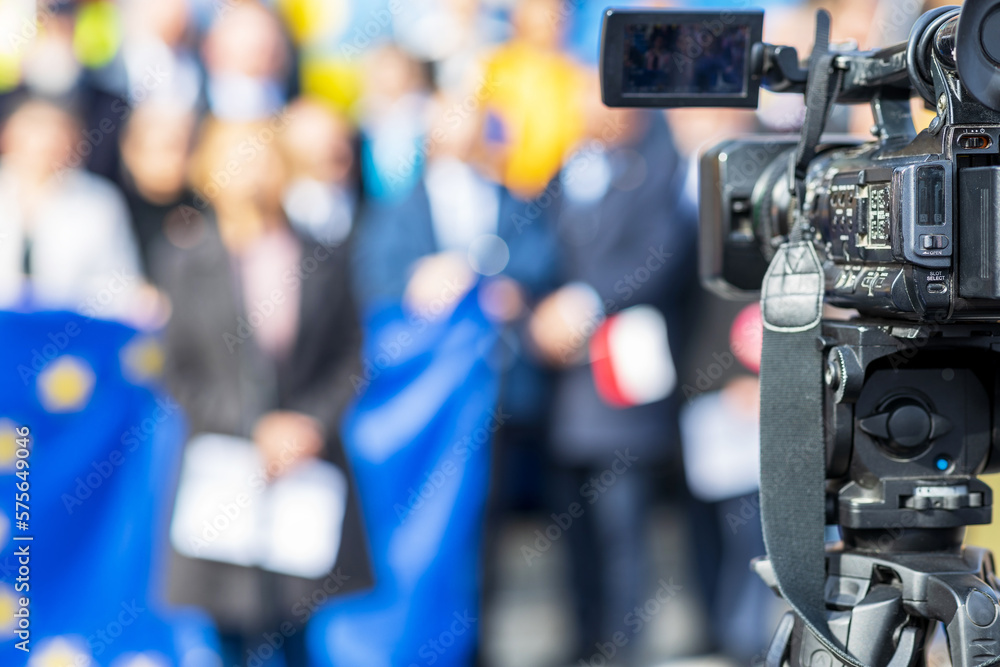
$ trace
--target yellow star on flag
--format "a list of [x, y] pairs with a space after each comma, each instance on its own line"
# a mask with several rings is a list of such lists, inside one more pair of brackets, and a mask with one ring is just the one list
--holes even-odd
[[86, 642], [81, 638], [70, 636], [55, 637], [48, 641], [41, 647], [33, 652], [26, 667], [94, 667]]
[[38, 376], [38, 396], [44, 408], [51, 413], [67, 413], [79, 411], [85, 407], [92, 394], [95, 382], [95, 375], [89, 364], [80, 358], [67, 355], [56, 359], [47, 366]]
[[155, 337], [142, 335], [136, 337], [123, 347], [120, 353], [120, 360], [123, 376], [134, 384], [145, 384], [160, 377], [164, 366], [164, 353], [162, 345]]
[[0, 419], [0, 471], [5, 471], [12, 470], [15, 464], [17, 445], [17, 437], [14, 423], [7, 419]]
[[161, 654], [150, 652], [144, 652], [142, 653], [130, 653], [122, 655], [112, 663], [111, 667], [169, 667], [169, 661]]
[[15, 626], [15, 614], [17, 602], [14, 590], [9, 586], [5, 584], [0, 584], [0, 639], [5, 641], [14, 636]]

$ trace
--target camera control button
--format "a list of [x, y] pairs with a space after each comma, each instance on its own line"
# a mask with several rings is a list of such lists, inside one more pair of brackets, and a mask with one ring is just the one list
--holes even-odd
[[949, 246], [949, 240], [947, 236], [938, 234], [934, 234], [932, 235], [921, 235], [920, 238], [922, 248], [926, 250], [935, 249], [943, 249]]

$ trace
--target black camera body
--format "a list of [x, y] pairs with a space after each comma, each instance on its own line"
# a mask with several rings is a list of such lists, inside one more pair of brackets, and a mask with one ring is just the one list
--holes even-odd
[[[877, 140], [866, 143], [847, 137], [824, 137], [805, 173], [803, 202], [795, 202], [806, 217], [825, 270], [827, 303], [877, 317], [939, 321], [1000, 318], [1000, 2], [979, 3], [979, 16], [964, 14], [960, 26], [957, 9], [926, 20], [922, 39], [879, 51], [839, 53], [834, 63], [844, 74], [837, 102], [870, 102], [875, 112]], [[781, 92], [805, 92], [806, 77], [794, 49], [760, 43], [762, 12], [639, 12], [610, 10], [605, 20], [602, 81], [605, 102], [613, 106], [756, 106], [760, 85]], [[726, 141], [702, 154], [700, 170], [700, 264], [703, 283], [726, 297], [757, 297], [762, 279], [776, 248], [787, 238], [794, 196], [793, 173], [798, 135], [749, 137]], [[915, 136], [908, 108], [911, 84], [939, 114], [930, 128]]]
[[[903, 146], [888, 146], [880, 142], [832, 147], [820, 152], [809, 167], [805, 206], [819, 246], [823, 250], [827, 303], [869, 315], [919, 320], [1000, 317], [1000, 245], [995, 238], [1000, 229], [1000, 124], [947, 126], [937, 135], [924, 134]], [[701, 263], [703, 279], [723, 294], [756, 294], [777, 242], [788, 234], [788, 169], [797, 141], [779, 138], [751, 138], [724, 142], [705, 152], [701, 162]]]

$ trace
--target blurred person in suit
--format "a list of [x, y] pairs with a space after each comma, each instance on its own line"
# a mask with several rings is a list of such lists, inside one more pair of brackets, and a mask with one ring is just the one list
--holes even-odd
[[143, 323], [150, 314], [151, 295], [145, 288], [137, 247], [132, 233], [129, 211], [115, 185], [82, 169], [67, 166], [81, 133], [77, 118], [62, 106], [39, 98], [25, 100], [7, 120], [0, 135], [0, 240], [0, 300], [5, 306], [75, 310], [94, 317], [120, 319]]
[[[114, 75], [114, 61], [103, 69], [87, 67], [81, 62], [84, 41], [88, 30], [100, 29], [97, 21], [80, 28], [78, 17], [86, 4], [59, 1], [46, 5], [45, 20], [36, 37], [25, 46], [19, 90], [7, 96], [8, 101], [16, 101], [25, 95], [43, 97], [66, 109], [73, 109], [80, 126], [79, 135], [74, 139], [72, 151], [65, 158], [67, 167], [82, 167], [116, 183], [120, 173], [120, 159], [118, 141], [123, 121], [131, 110], [123, 88]], [[113, 47], [115, 38], [90, 40], [89, 44]], [[117, 9], [110, 5], [104, 17], [113, 17]]]
[[422, 312], [445, 291], [456, 292], [450, 300], [457, 301], [479, 277], [496, 277], [492, 300], [486, 307], [503, 321], [515, 320], [524, 313], [525, 301], [544, 292], [551, 284], [555, 245], [547, 227], [526, 217], [532, 201], [520, 199], [485, 175], [476, 159], [480, 128], [475, 117], [454, 115], [462, 103], [458, 98], [442, 95], [434, 99], [428, 115], [426, 139], [420, 150], [426, 155], [427, 165], [424, 175], [406, 198], [397, 202], [371, 201], [360, 225], [353, 262], [356, 288], [361, 304], [402, 300], [413, 312]]
[[238, 121], [263, 120], [280, 112], [295, 87], [293, 55], [283, 24], [270, 8], [255, 0], [226, 5], [224, 11], [218, 11], [204, 38], [200, 52], [206, 69], [206, 91], [208, 107], [212, 115], [223, 120]]
[[[683, 312], [694, 283], [696, 225], [694, 211], [682, 197], [685, 169], [662, 113], [604, 108], [594, 75], [582, 102], [586, 110], [586, 135], [548, 190], [560, 192], [552, 213], [561, 247], [561, 286], [536, 307], [529, 326], [536, 351], [559, 372], [553, 397], [551, 447], [554, 470], [553, 510], [565, 514], [574, 504], [583, 511], [567, 530], [577, 615], [576, 659], [588, 660], [618, 631], [629, 633], [628, 614], [645, 599], [647, 583], [645, 523], [659, 471], [676, 469], [679, 453], [677, 412], [680, 403], [677, 391], [669, 393], [675, 378], [673, 359], [682, 356], [687, 332]], [[670, 341], [659, 383], [663, 389], [658, 399], [642, 404], [612, 403], [599, 386], [595, 344], [604, 321], [635, 306], [645, 306], [658, 314], [666, 330], [654, 334]], [[638, 640], [631, 636], [615, 660], [635, 660]]]
[[[688, 509], [694, 547], [698, 554], [696, 571], [707, 617], [711, 652], [721, 653], [740, 664], [748, 664], [762, 652], [769, 642], [782, 603], [747, 566], [751, 559], [764, 554], [758, 495], [758, 437], [759, 385], [756, 374], [759, 370], [761, 325], [758, 311], [743, 302], [725, 299], [697, 284], [688, 315], [692, 343], [678, 368], [680, 391], [685, 400], [681, 420], [686, 480], [694, 498]], [[669, 117], [674, 127], [683, 129], [678, 134], [678, 146], [690, 161], [684, 196], [689, 203], [699, 201], [698, 152], [730, 137], [762, 131], [764, 121], [752, 109], [670, 109]]]
[[146, 272], [155, 283], [159, 278], [151, 271], [150, 260], [153, 249], [165, 240], [182, 247], [192, 233], [197, 234], [200, 214], [187, 181], [188, 162], [192, 146], [196, 119], [192, 112], [170, 103], [152, 102], [139, 106], [131, 115], [122, 136], [121, 145], [124, 172], [121, 179]]
[[[340, 415], [353, 395], [350, 375], [358, 370], [359, 326], [350, 287], [347, 244], [324, 245], [299, 235], [289, 225], [280, 203], [290, 169], [273, 122], [228, 122], [209, 117], [200, 131], [192, 161], [192, 185], [210, 206], [206, 209], [196, 241], [182, 248], [165, 242], [154, 258], [173, 306], [166, 334], [166, 375], [169, 387], [188, 415], [191, 434], [206, 433], [240, 436], [253, 441], [272, 480], [314, 457], [328, 460], [349, 474], [338, 432]], [[250, 663], [265, 634], [293, 624], [294, 633], [283, 632], [284, 663], [290, 667], [306, 665], [301, 601], [317, 591], [317, 582], [258, 569], [185, 557], [175, 552], [171, 560], [170, 597], [175, 603], [200, 605], [212, 614], [221, 631], [227, 666]], [[349, 494], [336, 568], [346, 575], [346, 583], [337, 584], [343, 593], [371, 580], [355, 497]]]
[[123, 4], [125, 30], [122, 52], [122, 63], [128, 78], [128, 97], [134, 104], [169, 103], [187, 111], [201, 111], [204, 106], [204, 69], [195, 52], [195, 29], [189, 0], [160, 0], [150, 3], [139, 0], [126, 0]]
[[282, 141], [288, 155], [290, 171], [287, 185], [282, 197], [283, 209], [292, 227], [301, 235], [327, 245], [342, 243], [352, 231], [360, 201], [360, 186], [357, 162], [355, 158], [356, 132], [349, 120], [322, 102], [307, 98], [300, 98], [289, 104], [288, 113], [294, 120], [282, 135]]

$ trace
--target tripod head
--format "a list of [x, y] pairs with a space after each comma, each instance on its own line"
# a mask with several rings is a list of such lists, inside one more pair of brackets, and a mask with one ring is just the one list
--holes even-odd
[[868, 552], [926, 552], [954, 550], [961, 546], [965, 526], [991, 522], [992, 490], [975, 476], [1000, 470], [1000, 442], [995, 425], [1000, 422], [1000, 357], [992, 347], [1000, 340], [1000, 327], [985, 325], [902, 326], [887, 323], [880, 327], [830, 322], [826, 327], [827, 343], [824, 407], [827, 439], [828, 523], [840, 525], [846, 546]]

